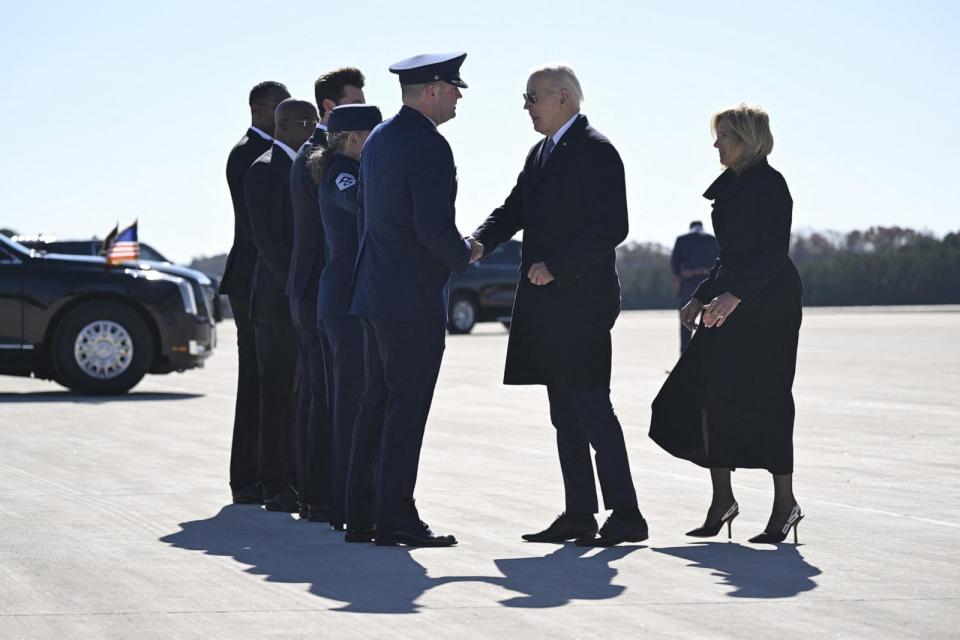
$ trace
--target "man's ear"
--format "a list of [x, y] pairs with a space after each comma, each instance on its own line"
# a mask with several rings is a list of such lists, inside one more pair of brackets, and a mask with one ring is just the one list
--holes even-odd
[[569, 98], [569, 93], [567, 89], [562, 87], [559, 91], [560, 103], [562, 104], [566, 102]]
[[333, 110], [337, 105], [334, 100], [329, 98], [325, 98], [322, 102], [323, 109], [325, 114], [326, 114]]

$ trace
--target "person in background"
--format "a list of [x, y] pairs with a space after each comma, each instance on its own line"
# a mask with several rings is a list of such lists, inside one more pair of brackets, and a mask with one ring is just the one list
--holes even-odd
[[[332, 522], [347, 522], [346, 541], [351, 542], [367, 542], [373, 540], [374, 530], [369, 527], [359, 529], [351, 526], [347, 501], [347, 481], [355, 422], [358, 414], [363, 386], [363, 334], [359, 319], [349, 314], [352, 277], [358, 251], [358, 192], [359, 160], [363, 146], [370, 132], [382, 119], [378, 108], [371, 105], [345, 105], [334, 108], [329, 116], [326, 146], [318, 146], [310, 154], [308, 164], [313, 180], [317, 182], [326, 258], [321, 274], [316, 315], [325, 338], [325, 353], [328, 365], [332, 428], [331, 465], [332, 474], [330, 507]], [[367, 511], [372, 510], [372, 503], [367, 505]]]
[[293, 253], [285, 289], [290, 302], [292, 319], [297, 330], [301, 383], [299, 387], [297, 405], [298, 485], [300, 519], [316, 522], [330, 522], [334, 529], [341, 529], [344, 520], [330, 517], [331, 452], [328, 380], [329, 366], [325, 364], [325, 345], [322, 333], [317, 326], [316, 309], [320, 273], [324, 263], [324, 231], [321, 223], [316, 184], [307, 167], [307, 158], [314, 149], [326, 147], [326, 124], [332, 110], [338, 104], [364, 103], [364, 76], [357, 68], [345, 67], [321, 75], [314, 84], [315, 96], [320, 118], [312, 135], [298, 150], [290, 174], [290, 192], [293, 209]]
[[[704, 231], [702, 221], [696, 220], [690, 223], [689, 232], [677, 237], [671, 256], [671, 268], [677, 282], [679, 308], [682, 309], [690, 299], [699, 284], [708, 274], [718, 255], [719, 251], [715, 238]], [[691, 338], [692, 332], [681, 321], [680, 326], [680, 352], [685, 351]]]
[[297, 336], [292, 323], [289, 303], [283, 289], [290, 270], [293, 234], [293, 215], [290, 191], [290, 172], [296, 149], [308, 139], [318, 122], [316, 110], [310, 102], [288, 98], [277, 106], [273, 145], [250, 166], [244, 182], [244, 191], [258, 257], [254, 270], [251, 314], [254, 322], [256, 354], [260, 376], [259, 397], [260, 419], [260, 473], [267, 510], [297, 512], [299, 508], [296, 488], [297, 454], [294, 438], [294, 397], [297, 386]]
[[275, 111], [278, 104], [290, 96], [285, 86], [279, 82], [268, 81], [257, 84], [249, 93], [251, 124], [246, 133], [234, 147], [228, 156], [226, 174], [234, 212], [234, 240], [228, 256], [219, 292], [228, 296], [237, 330], [238, 376], [230, 466], [230, 484], [234, 502], [241, 504], [262, 504], [264, 499], [259, 473], [259, 384], [253, 324], [250, 315], [251, 283], [257, 256], [243, 189], [244, 179], [251, 164], [272, 146], [275, 123]]

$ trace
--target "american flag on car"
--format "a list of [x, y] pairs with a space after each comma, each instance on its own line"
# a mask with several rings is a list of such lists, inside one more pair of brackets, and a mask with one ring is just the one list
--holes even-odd
[[118, 264], [130, 261], [135, 261], [139, 259], [139, 247], [137, 231], [137, 221], [117, 234], [110, 244], [106, 251], [106, 258], [107, 264]]

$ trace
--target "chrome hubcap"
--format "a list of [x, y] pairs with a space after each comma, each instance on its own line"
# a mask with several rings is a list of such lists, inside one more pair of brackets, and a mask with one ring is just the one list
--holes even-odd
[[475, 311], [473, 306], [469, 301], [461, 300], [454, 304], [452, 312], [452, 318], [454, 326], [460, 330], [464, 330], [472, 326], [475, 322]]
[[90, 323], [81, 330], [75, 342], [74, 355], [77, 364], [88, 376], [99, 379], [112, 379], [123, 373], [131, 364], [133, 353], [133, 344], [132, 339], [124, 327], [112, 321], [99, 320]]

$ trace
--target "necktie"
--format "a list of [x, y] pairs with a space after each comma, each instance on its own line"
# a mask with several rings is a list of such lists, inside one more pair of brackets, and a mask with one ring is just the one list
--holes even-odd
[[540, 167], [542, 169], [545, 165], [555, 145], [552, 137], [548, 137], [545, 142], [542, 151]]

